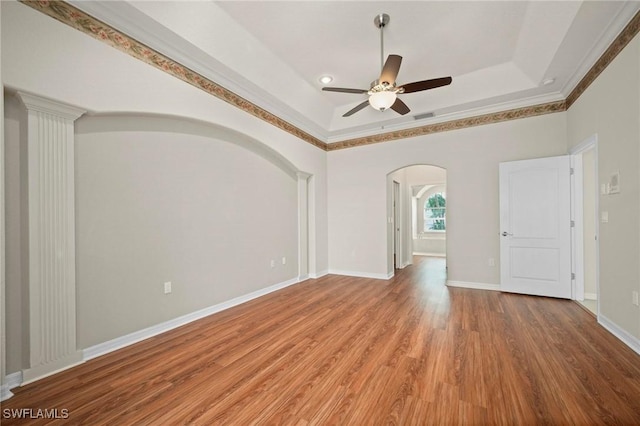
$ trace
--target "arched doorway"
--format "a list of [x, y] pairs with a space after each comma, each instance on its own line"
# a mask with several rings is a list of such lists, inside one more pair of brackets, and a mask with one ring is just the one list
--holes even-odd
[[387, 220], [388, 224], [387, 241], [387, 259], [388, 271], [391, 275], [395, 269], [401, 269], [413, 263], [413, 256], [430, 256], [446, 258], [446, 203], [447, 197], [446, 188], [447, 174], [446, 169], [433, 165], [412, 165], [395, 170], [387, 175]]

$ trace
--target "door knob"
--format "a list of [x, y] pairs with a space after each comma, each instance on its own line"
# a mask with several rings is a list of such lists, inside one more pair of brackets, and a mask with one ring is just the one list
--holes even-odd
[[505, 237], [507, 236], [511, 236], [514, 234], [510, 233], [509, 233], [505, 231], [500, 234]]

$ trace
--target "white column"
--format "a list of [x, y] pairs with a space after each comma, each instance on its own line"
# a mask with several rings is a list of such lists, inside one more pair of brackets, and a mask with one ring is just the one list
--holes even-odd
[[[6, 284], [5, 261], [5, 210], [4, 155], [4, 91], [0, 86], [0, 401], [7, 399], [13, 395], [8, 388], [6, 381], [6, 348], [5, 313], [6, 307], [5, 288]], [[2, 80], [0, 75], [0, 82]]]
[[298, 266], [299, 272], [298, 276], [300, 280], [304, 280], [308, 278], [309, 274], [309, 266], [308, 262], [309, 254], [309, 239], [308, 224], [309, 226], [308, 213], [309, 209], [308, 202], [308, 181], [310, 174], [303, 172], [297, 172], [298, 180]]
[[83, 357], [76, 347], [76, 292], [75, 267], [74, 121], [86, 111], [35, 96], [18, 93], [27, 110], [28, 175], [29, 283], [29, 353], [30, 365], [23, 373], [23, 383], [28, 383], [79, 363]]

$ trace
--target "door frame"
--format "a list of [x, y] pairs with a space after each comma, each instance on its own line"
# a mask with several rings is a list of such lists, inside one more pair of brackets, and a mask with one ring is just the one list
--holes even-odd
[[401, 194], [401, 187], [399, 182], [393, 180], [392, 183], [393, 187], [392, 194], [392, 206], [393, 228], [393, 266], [394, 270], [402, 268], [402, 246], [403, 244], [401, 232], [402, 227], [401, 212], [401, 203], [402, 199]]
[[573, 170], [571, 177], [571, 203], [572, 219], [576, 225], [572, 228], [572, 272], [576, 275], [572, 283], [572, 299], [577, 300], [584, 295], [584, 220], [583, 201], [584, 173], [582, 155], [593, 148], [595, 160], [594, 164], [595, 182], [595, 207], [595, 234], [596, 242], [595, 246], [596, 268], [595, 280], [597, 299], [597, 316], [600, 311], [599, 262], [599, 243], [600, 239], [599, 226], [599, 187], [598, 164], [598, 134], [593, 134], [571, 149], [569, 153], [571, 157], [571, 166]]

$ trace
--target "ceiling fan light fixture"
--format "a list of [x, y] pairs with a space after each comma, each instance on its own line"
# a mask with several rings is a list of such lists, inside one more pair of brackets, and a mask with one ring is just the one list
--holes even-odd
[[361, 89], [333, 87], [322, 87], [323, 91], [348, 93], [357, 94], [369, 94], [369, 99], [363, 101], [353, 108], [342, 115], [344, 117], [349, 117], [365, 108], [368, 102], [375, 110], [384, 111], [390, 108], [400, 115], [405, 115], [410, 112], [410, 108], [396, 95], [401, 94], [418, 92], [448, 85], [452, 82], [452, 77], [446, 77], [413, 82], [405, 85], [397, 86], [396, 81], [400, 68], [402, 60], [402, 56], [393, 54], [388, 55], [386, 61], [384, 61], [384, 36], [383, 30], [388, 23], [390, 19], [387, 14], [378, 14], [374, 19], [374, 24], [380, 31], [380, 36], [381, 70], [380, 77], [372, 83], [369, 90]]
[[379, 91], [371, 94], [369, 98], [369, 102], [372, 107], [377, 110], [383, 111], [391, 107], [395, 103], [397, 96], [395, 92], [389, 91]]

